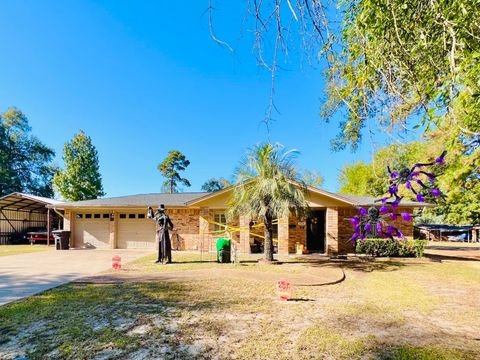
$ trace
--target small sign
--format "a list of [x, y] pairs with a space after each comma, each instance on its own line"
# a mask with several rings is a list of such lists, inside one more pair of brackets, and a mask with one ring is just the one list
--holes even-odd
[[277, 281], [277, 290], [279, 295], [279, 299], [283, 301], [287, 301], [291, 298], [293, 287], [291, 283], [286, 279], [282, 279]]
[[117, 255], [112, 258], [112, 268], [116, 270], [120, 270], [121, 268], [121, 257]]

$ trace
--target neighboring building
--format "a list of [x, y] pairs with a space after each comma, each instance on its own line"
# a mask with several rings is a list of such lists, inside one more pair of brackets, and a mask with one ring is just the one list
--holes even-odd
[[480, 241], [478, 234], [480, 227], [479, 225], [467, 225], [459, 226], [443, 224], [422, 224], [414, 226], [415, 238], [437, 241], [447, 241], [470, 242], [476, 242]]
[[5, 244], [23, 242], [27, 236], [27, 232], [33, 230], [37, 231], [42, 230], [47, 233], [53, 229], [58, 228], [58, 223], [59, 219], [57, 215], [53, 213], [51, 214], [45, 205], [57, 205], [62, 202], [51, 199], [17, 192], [0, 197], [0, 244]]
[[[213, 193], [173, 193], [135, 195], [65, 203], [48, 206], [64, 213], [64, 230], [71, 230], [71, 243], [72, 247], [115, 248], [140, 248], [155, 249], [155, 223], [146, 217], [148, 206], [156, 207], [163, 203], [177, 230], [172, 235], [172, 248], [182, 250], [214, 250], [216, 238], [221, 237], [222, 226], [225, 222], [225, 210], [233, 190], [233, 186]], [[339, 194], [308, 187], [307, 200], [312, 211], [310, 217], [303, 219], [298, 219], [293, 216], [287, 219], [280, 219], [275, 231], [275, 236], [278, 241], [278, 253], [286, 254], [295, 252], [296, 244], [303, 244], [308, 250], [329, 254], [351, 252], [353, 248], [350, 239], [353, 230], [348, 219], [358, 213], [358, 207], [378, 206], [374, 198]], [[238, 227], [239, 231], [232, 233], [232, 238], [238, 242], [241, 253], [249, 253], [256, 243], [263, 240], [255, 234], [263, 235], [263, 228], [252, 226], [251, 219], [241, 216], [229, 225]], [[402, 202], [400, 211], [412, 213], [415, 208], [432, 206], [428, 204], [415, 202]], [[413, 237], [413, 223], [393, 222], [407, 237]]]

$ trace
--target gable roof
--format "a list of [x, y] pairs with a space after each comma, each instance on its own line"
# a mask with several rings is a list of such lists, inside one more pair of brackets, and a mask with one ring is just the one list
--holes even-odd
[[[365, 206], [369, 206], [380, 205], [380, 203], [375, 201], [377, 198], [365, 196], [359, 196], [355, 195], [343, 194], [331, 192], [318, 188], [310, 186], [307, 186], [307, 190], [334, 199], [343, 203], [347, 205], [359, 207]], [[194, 205], [204, 201], [210, 199], [230, 191], [237, 185], [232, 185], [216, 192], [206, 193], [202, 196], [198, 197], [187, 202], [186, 205]], [[399, 207], [433, 207], [436, 205], [430, 203], [411, 201], [402, 201], [399, 205]], [[293, 184], [299, 186], [301, 185], [292, 181]]]
[[166, 206], [185, 207], [187, 202], [209, 193], [201, 192], [186, 192], [184, 193], [158, 193], [142, 194], [105, 198], [71, 202], [65, 202], [49, 207], [68, 208], [80, 208], [103, 207], [135, 207], [158, 206], [163, 203]]
[[56, 200], [39, 196], [22, 193], [18, 192], [15, 192], [4, 196], [0, 198], [0, 210], [14, 210], [37, 211], [46, 211], [46, 205], [56, 205], [62, 203]]

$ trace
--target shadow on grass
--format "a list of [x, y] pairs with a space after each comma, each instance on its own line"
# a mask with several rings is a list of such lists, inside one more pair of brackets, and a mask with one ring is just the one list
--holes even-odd
[[424, 254], [424, 257], [436, 262], [449, 261], [463, 261], [476, 262], [480, 261], [480, 258], [467, 257], [461, 256], [453, 256], [441, 254], [435, 254], [428, 253]]

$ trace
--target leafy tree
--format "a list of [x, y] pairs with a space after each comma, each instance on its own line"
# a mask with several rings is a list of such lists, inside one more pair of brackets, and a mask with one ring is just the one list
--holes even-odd
[[303, 181], [307, 186], [318, 187], [322, 185], [324, 181], [324, 178], [315, 171], [304, 170], [302, 174], [302, 179]]
[[263, 221], [265, 238], [264, 247], [265, 251], [264, 256], [266, 261], [273, 261], [273, 220], [289, 216], [292, 211], [299, 215], [305, 212], [308, 206], [305, 198], [306, 188], [298, 177], [298, 172], [293, 163], [293, 158], [297, 153], [293, 150], [285, 151], [281, 145], [267, 143], [253, 148], [242, 163], [237, 171], [237, 182], [227, 212], [230, 217], [241, 215], [248, 216], [253, 219], [259, 219]]
[[212, 178], [208, 180], [202, 185], [201, 190], [208, 192], [213, 192], [221, 190], [231, 185], [231, 184], [228, 180], [224, 178], [220, 178], [216, 179]]
[[97, 151], [90, 138], [82, 130], [77, 134], [75, 134], [72, 140], [64, 145], [63, 158], [65, 164], [65, 168], [56, 172], [53, 181], [54, 185], [64, 199], [71, 201], [76, 201], [94, 199], [105, 195], [102, 184]]
[[371, 164], [367, 164], [361, 160], [358, 162], [344, 165], [340, 171], [338, 179], [340, 186], [339, 192], [344, 194], [361, 195], [370, 195], [371, 191], [370, 192], [369, 184], [372, 180], [372, 175], [373, 173]]
[[45, 145], [37, 138], [31, 134], [31, 127], [29, 126], [27, 117], [19, 110], [15, 108], [11, 108], [0, 115], [0, 195], [4, 195], [12, 192], [22, 192], [47, 197], [53, 197], [53, 192], [51, 181], [56, 168], [52, 163], [55, 154], [54, 151]]
[[171, 193], [178, 192], [178, 185], [182, 184], [185, 186], [190, 187], [191, 185], [188, 179], [180, 177], [180, 172], [185, 170], [189, 166], [190, 162], [180, 151], [176, 150], [171, 150], [165, 159], [162, 163], [158, 165], [158, 169], [167, 180], [163, 183], [162, 190]]

